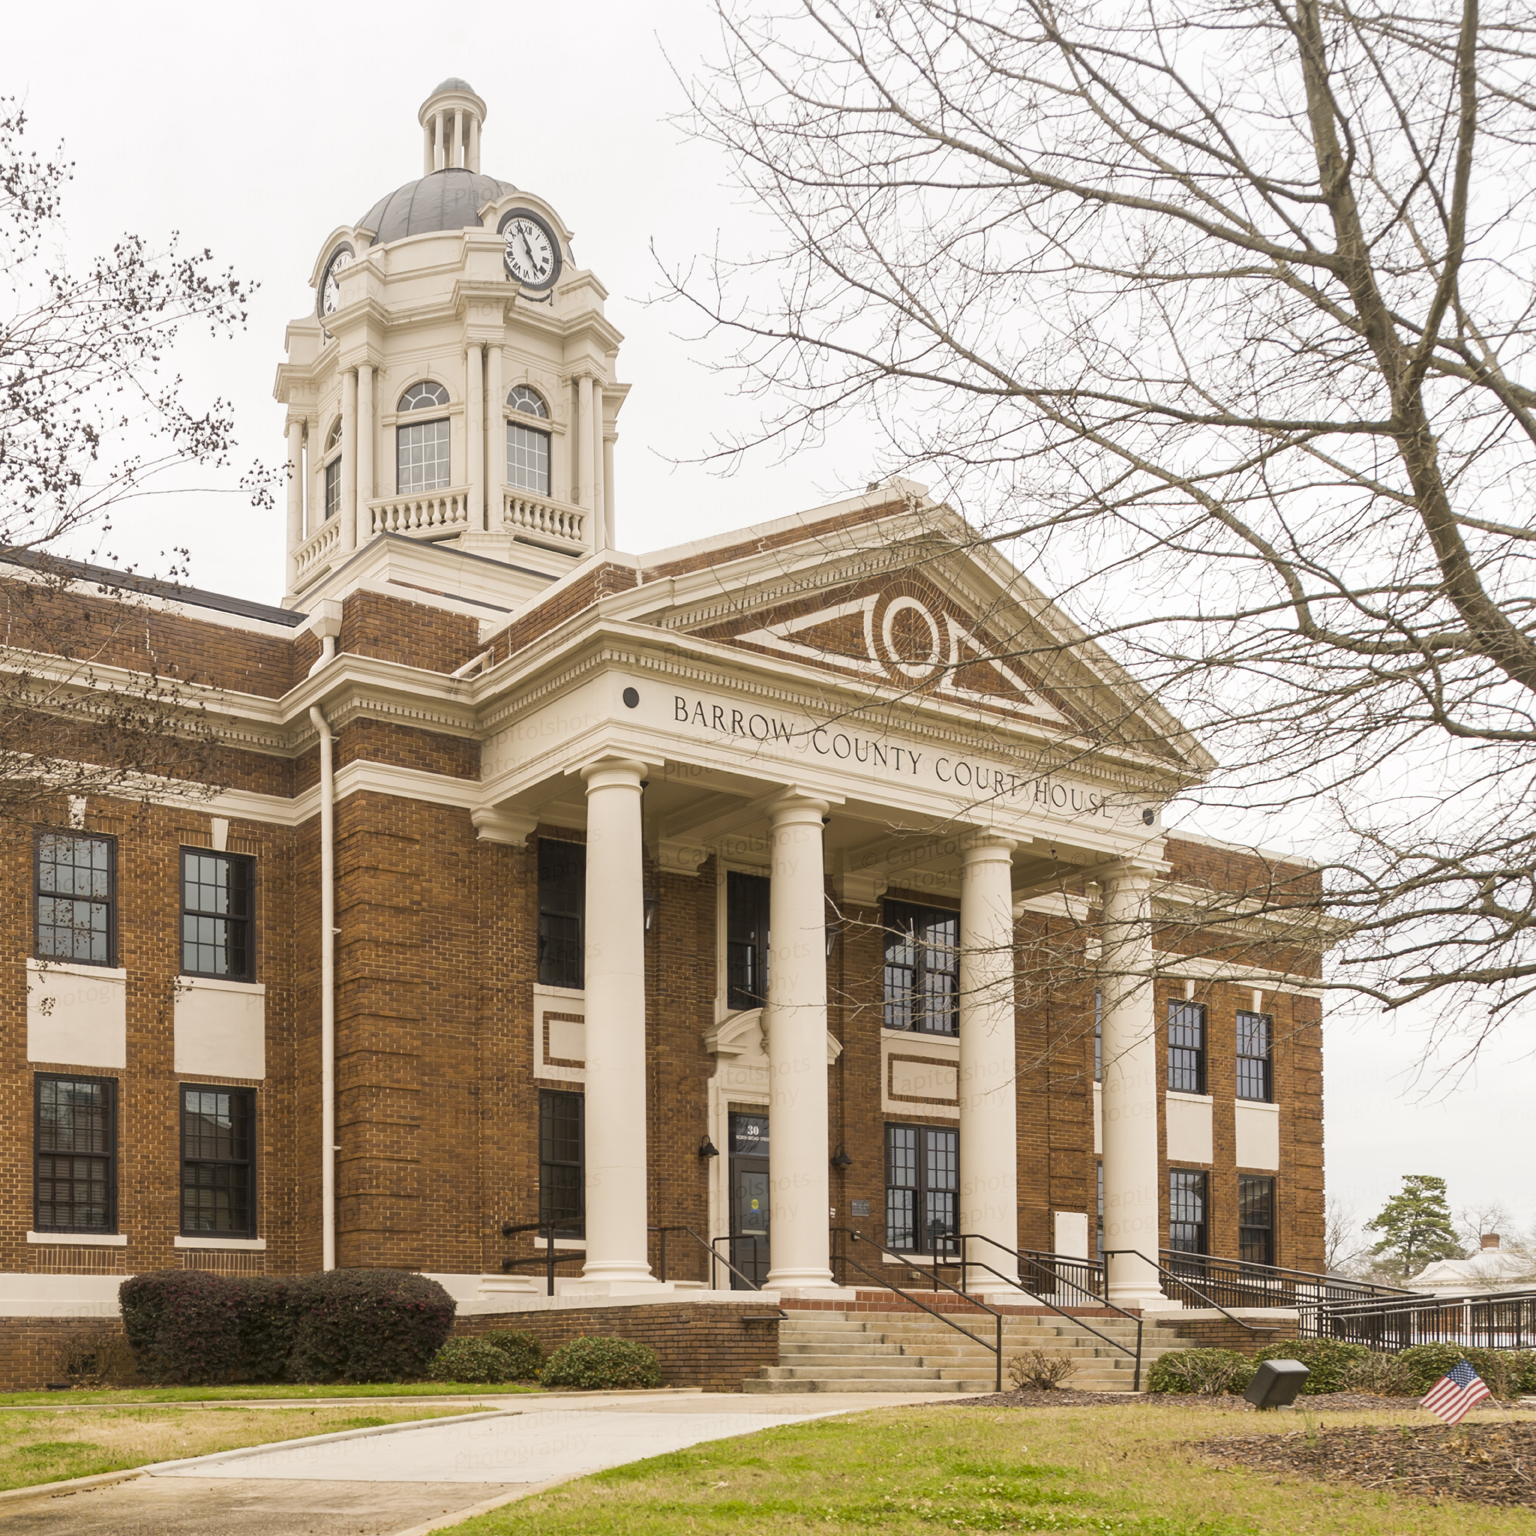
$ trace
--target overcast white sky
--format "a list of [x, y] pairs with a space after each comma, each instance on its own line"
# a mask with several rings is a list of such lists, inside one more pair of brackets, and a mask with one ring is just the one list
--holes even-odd
[[[488, 104], [482, 164], [487, 172], [548, 197], [575, 231], [577, 255], [609, 288], [608, 314], [626, 336], [620, 375], [634, 386], [624, 410], [616, 470], [619, 544], [633, 550], [653, 548], [816, 505], [870, 479], [869, 444], [856, 427], [790, 465], [757, 464], [723, 482], [698, 467], [676, 468], [751, 414], [674, 334], [684, 317], [642, 304], [656, 284], [649, 243], [676, 264], [722, 240], [739, 248], [760, 238], [718, 159], [665, 121], [683, 102], [662, 50], [686, 71], [715, 46], [711, 20], [699, 0], [595, 1], [579, 6], [369, 4], [198, 4], [27, 6], [8, 11], [0, 93], [24, 100], [39, 147], [64, 139], [77, 173], [66, 203], [64, 254], [80, 262], [128, 229], [155, 240], [173, 229], [261, 283], [248, 332], [232, 343], [189, 338], [174, 361], [193, 391], [232, 400], [241, 438], [240, 463], [282, 457], [281, 414], [270, 395], [287, 319], [310, 312], [309, 274], [326, 234], [420, 171], [419, 103], [447, 75], [465, 76]], [[1421, 1040], [1370, 1019], [1330, 1026], [1326, 1067], [1329, 1188], [1368, 1216], [1410, 1171], [1447, 1177], [1453, 1206], [1503, 1202], [1524, 1226], [1536, 1213], [1527, 1184], [1532, 1061], [1509, 1048], [1493, 1053], [1457, 1092], [1423, 1104], [1409, 1081]], [[206, 491], [155, 497], [120, 515], [109, 547], [121, 562], [164, 568], [163, 550], [187, 546], [196, 584], [275, 602], [281, 594], [282, 510], [256, 515], [241, 494]]]

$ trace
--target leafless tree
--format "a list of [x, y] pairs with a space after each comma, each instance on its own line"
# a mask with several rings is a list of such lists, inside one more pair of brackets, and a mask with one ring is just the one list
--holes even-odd
[[[1219, 755], [1223, 763], [1189, 799], [1230, 807], [1323, 849], [1330, 904], [1347, 928], [1329, 984], [1470, 1029], [1468, 1049], [1527, 999], [1536, 980], [1536, 873], [1532, 471], [1536, 466], [1531, 161], [1536, 124], [1531, 7], [1291, 0], [1103, 5], [1086, 0], [718, 0], [722, 49], [711, 71], [689, 82], [692, 131], [723, 146], [768, 232], [764, 248], [666, 272], [669, 295], [700, 317], [714, 354], [763, 405], [761, 431], [718, 447], [724, 467], [755, 448], [794, 453], [850, 414], [879, 424], [883, 471], [911, 471], [931, 480]], [[1058, 643], [1026, 630], [1003, 637], [1018, 665], [1066, 677]], [[1134, 744], [1136, 716], [1105, 719], [1102, 697], [1082, 693], [1101, 734]]]
[[1325, 1204], [1325, 1269], [1331, 1273], [1348, 1273], [1370, 1246], [1362, 1241], [1357, 1215], [1352, 1205], [1336, 1196], [1329, 1195]]
[[[109, 252], [74, 270], [58, 255], [58, 217], [71, 166], [27, 148], [25, 115], [12, 103], [0, 101], [0, 670], [0, 816], [32, 816], [40, 803], [93, 793], [143, 795], [153, 784], [206, 778], [213, 762], [214, 740], [190, 679], [168, 674], [156, 661], [148, 611], [175, 591], [176, 565], [151, 579], [118, 581], [63, 557], [73, 540], [108, 536], [111, 515], [166, 473], [190, 465], [227, 466], [234, 426], [227, 405], [215, 400], [201, 413], [185, 404], [180, 379], [165, 374], [165, 360], [181, 327], [194, 322], [226, 334], [244, 325], [250, 287], [215, 267], [209, 251], [183, 252], [174, 238], [159, 252], [138, 235], [124, 235]], [[246, 481], [257, 500], [270, 500], [272, 475], [256, 470]]]

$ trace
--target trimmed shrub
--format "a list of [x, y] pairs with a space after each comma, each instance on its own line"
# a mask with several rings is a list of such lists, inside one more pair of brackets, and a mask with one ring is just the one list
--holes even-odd
[[430, 1362], [426, 1373], [429, 1379], [442, 1382], [495, 1383], [510, 1379], [508, 1357], [485, 1339], [469, 1337], [451, 1338], [439, 1349]]
[[508, 1373], [505, 1379], [515, 1381], [534, 1381], [538, 1379], [544, 1360], [543, 1343], [533, 1334], [503, 1329], [487, 1331], [484, 1340], [508, 1358]]
[[1275, 1359], [1296, 1359], [1309, 1368], [1309, 1374], [1303, 1386], [1303, 1393], [1309, 1396], [1338, 1392], [1345, 1389], [1346, 1374], [1350, 1366], [1368, 1357], [1372, 1353], [1366, 1346], [1324, 1338], [1294, 1340], [1268, 1346], [1254, 1356], [1255, 1363]]
[[1256, 1363], [1236, 1351], [1216, 1348], [1197, 1348], [1170, 1352], [1159, 1357], [1153, 1364], [1147, 1378], [1147, 1390], [1152, 1393], [1218, 1395], [1243, 1392], [1251, 1382]]
[[299, 1319], [286, 1373], [289, 1380], [301, 1382], [382, 1382], [420, 1378], [449, 1336], [456, 1308], [452, 1298], [441, 1285], [417, 1273], [395, 1270], [337, 1270], [302, 1278], [293, 1288]]
[[1530, 1352], [1490, 1350], [1474, 1347], [1466, 1348], [1450, 1342], [1415, 1346], [1398, 1352], [1397, 1358], [1409, 1373], [1412, 1385], [1408, 1391], [1413, 1395], [1424, 1395], [1456, 1361], [1464, 1358], [1469, 1361], [1496, 1397], [1508, 1398], [1524, 1390], [1523, 1382], [1532, 1368]]
[[238, 1278], [239, 1369], [242, 1378], [257, 1381], [277, 1381], [282, 1379], [293, 1347], [299, 1323], [298, 1289], [303, 1281], [297, 1277], [252, 1277]]
[[543, 1386], [593, 1390], [658, 1387], [662, 1384], [658, 1358], [650, 1346], [634, 1341], [610, 1338], [580, 1336], [560, 1346], [550, 1357], [539, 1376]]
[[241, 1353], [238, 1300], [239, 1283], [234, 1279], [202, 1271], [168, 1270], [131, 1277], [119, 1287], [119, 1299], [127, 1338], [139, 1371], [152, 1383], [211, 1384], [227, 1380], [239, 1370]]
[[1407, 1396], [1413, 1394], [1415, 1375], [1397, 1354], [1368, 1352], [1364, 1357], [1350, 1362], [1344, 1373], [1344, 1389], [1379, 1396]]

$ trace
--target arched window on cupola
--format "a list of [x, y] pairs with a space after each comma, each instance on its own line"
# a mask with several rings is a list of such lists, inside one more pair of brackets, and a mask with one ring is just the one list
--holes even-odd
[[328, 520], [339, 512], [341, 500], [342, 442], [342, 419], [338, 417], [327, 436], [323, 455], [324, 475], [324, 517]]
[[[507, 484], [511, 487], [528, 490], [546, 496], [550, 494], [550, 433], [515, 419], [508, 419], [507, 424]], [[525, 385], [517, 385], [508, 393], [506, 407], [513, 415], [547, 421], [550, 414], [546, 402], [536, 391]]]
[[[448, 487], [451, 483], [450, 424], [446, 417], [432, 420], [402, 422], [397, 427], [397, 493], [402, 494], [431, 491]], [[404, 415], [446, 408], [449, 402], [448, 391], [440, 384], [427, 379], [411, 385], [401, 396], [397, 408], [399, 414]]]

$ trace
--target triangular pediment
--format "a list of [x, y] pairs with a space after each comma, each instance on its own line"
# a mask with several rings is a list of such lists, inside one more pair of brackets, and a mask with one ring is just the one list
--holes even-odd
[[896, 583], [887, 579], [862, 582], [753, 612], [697, 631], [705, 637], [908, 691], [1024, 715], [1064, 727], [1074, 724], [1069, 713], [1013, 646], [999, 641], [987, 622], [922, 577], [906, 576]]

